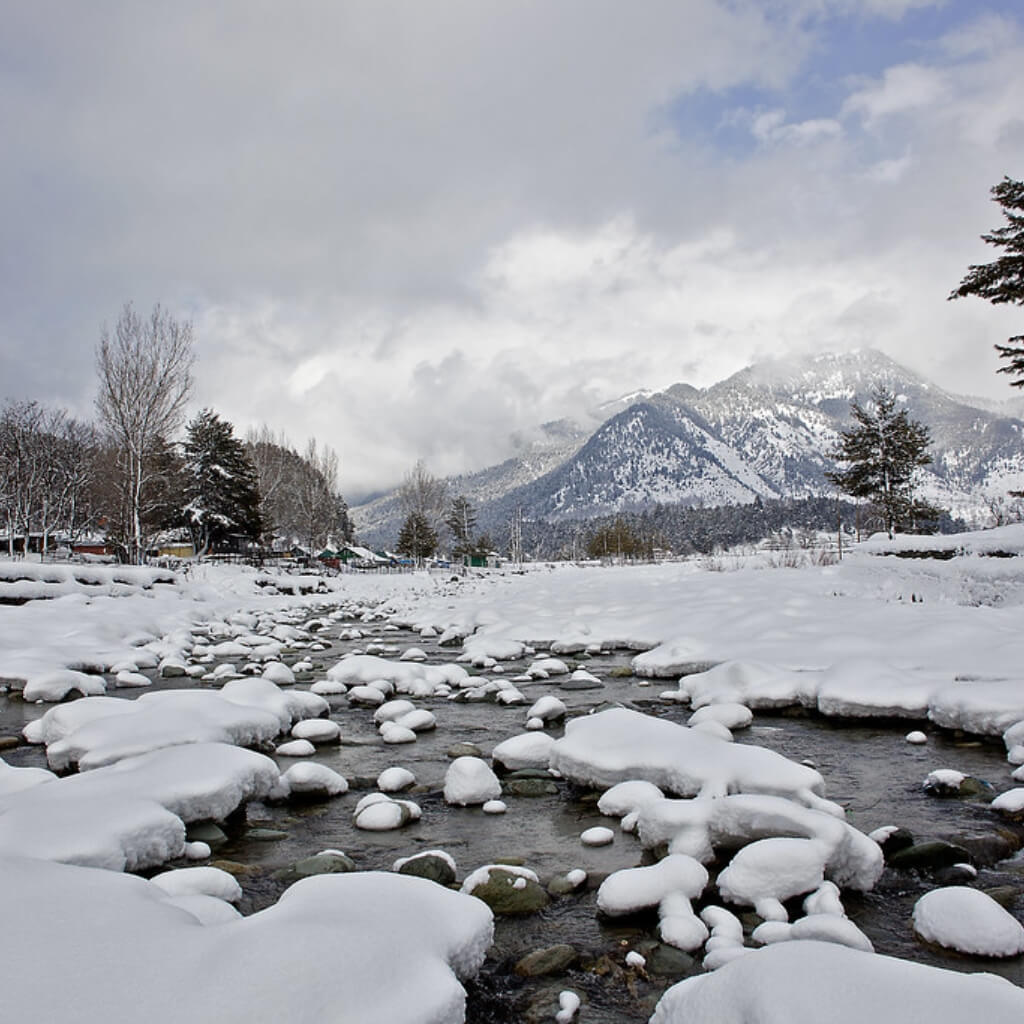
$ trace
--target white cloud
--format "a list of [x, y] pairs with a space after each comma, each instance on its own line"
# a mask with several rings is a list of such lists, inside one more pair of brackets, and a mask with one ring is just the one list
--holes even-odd
[[869, 126], [887, 117], [904, 114], [935, 106], [947, 99], [949, 94], [946, 75], [940, 70], [918, 64], [906, 64], [887, 69], [879, 81], [870, 82], [847, 98], [842, 111], [843, 115], [856, 114], [862, 116]]
[[752, 119], [751, 131], [755, 138], [766, 144], [781, 144], [808, 145], [827, 139], [834, 138], [842, 134], [842, 126], [838, 121], [830, 118], [820, 118], [810, 119], [800, 122], [787, 122], [784, 109], [775, 109], [754, 115]]
[[[708, 383], [770, 352], [875, 344], [965, 390], [1006, 391], [989, 345], [1007, 335], [1013, 312], [944, 298], [969, 264], [990, 257], [977, 236], [995, 224], [987, 188], [1024, 165], [1024, 48], [1016, 21], [979, 18], [920, 48], [915, 58], [847, 86], [832, 79], [803, 104], [789, 100], [834, 11], [882, 17], [885, 32], [915, 4], [805, 0], [797, 4], [573, 1], [339, 4], [183, 3], [158, 10], [124, 2], [83, 8], [41, 3], [11, 8], [0, 45], [0, 120], [6, 131], [0, 186], [5, 239], [0, 276], [0, 392], [90, 407], [93, 341], [129, 297], [142, 309], [157, 299], [195, 320], [199, 359], [196, 405], [211, 405], [241, 429], [265, 420], [301, 446], [311, 434], [340, 450], [345, 487], [358, 490], [394, 483], [420, 454], [440, 473], [480, 466], [508, 455], [510, 435], [645, 384]], [[717, 151], [713, 122], [727, 96], [748, 106], [732, 124], [748, 133], [740, 151]], [[699, 93], [711, 106], [706, 134], [682, 134], [672, 116], [680, 100]]]

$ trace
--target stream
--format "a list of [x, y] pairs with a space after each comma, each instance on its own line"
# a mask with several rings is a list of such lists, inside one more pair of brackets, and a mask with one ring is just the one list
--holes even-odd
[[[318, 748], [315, 759], [347, 777], [349, 794], [323, 803], [278, 806], [254, 802], [228, 829], [229, 841], [213, 852], [212, 862], [232, 869], [244, 889], [240, 910], [247, 915], [274, 903], [289, 883], [274, 873], [328, 847], [342, 850], [363, 870], [390, 870], [395, 859], [438, 847], [455, 858], [460, 879], [481, 865], [506, 860], [535, 870], [543, 883], [576, 867], [587, 871], [591, 881], [580, 894], [556, 898], [541, 912], [521, 918], [496, 918], [496, 941], [478, 978], [468, 984], [467, 1022], [552, 1021], [559, 991], [572, 988], [584, 1000], [579, 1019], [588, 1022], [646, 1022], [665, 987], [699, 969], [699, 962], [658, 942], [654, 914], [610, 921], [596, 916], [596, 886], [610, 872], [642, 863], [645, 854], [636, 839], [597, 812], [595, 796], [558, 781], [538, 796], [504, 795], [508, 813], [488, 816], [478, 808], [447, 807], [441, 793], [452, 744], [473, 742], [487, 758], [495, 744], [524, 731], [528, 704], [546, 693], [558, 696], [575, 716], [610, 700], [684, 724], [691, 711], [657, 696], [673, 683], [611, 676], [630, 664], [632, 651], [562, 659], [585, 668], [601, 681], [579, 689], [564, 676], [536, 682], [515, 682], [529, 703], [515, 706], [419, 698], [416, 703], [437, 715], [437, 728], [409, 744], [385, 746], [378, 737], [371, 708], [349, 707], [345, 696], [330, 697], [331, 715], [342, 727], [342, 744]], [[1024, 920], [1024, 855], [993, 863], [989, 846], [996, 831], [1007, 828], [982, 800], [938, 799], [923, 792], [922, 781], [933, 768], [952, 768], [992, 783], [997, 793], [1014, 786], [1002, 744], [949, 734], [925, 724], [892, 721], [836, 722], [806, 713], [756, 713], [752, 727], [736, 732], [736, 742], [758, 744], [814, 765], [826, 779], [826, 795], [846, 808], [849, 822], [866, 832], [890, 823], [908, 828], [917, 840], [942, 839], [966, 845], [980, 864], [977, 888], [1013, 887], [1018, 895], [1007, 907]], [[945, 880], [887, 868], [872, 893], [843, 895], [848, 914], [880, 952], [956, 970], [994, 972], [1024, 987], [1024, 958], [994, 961], [926, 947], [915, 939], [909, 921], [916, 899]], [[386, 644], [382, 657], [395, 658], [410, 645], [425, 650], [429, 663], [448, 663], [460, 652], [383, 623], [337, 620], [315, 636], [328, 649], [302, 652], [316, 667], [296, 684], [306, 688], [348, 651]], [[359, 797], [374, 790], [378, 772], [399, 764], [416, 775], [417, 787], [399, 796], [417, 801], [422, 819], [394, 832], [365, 832], [352, 826], [352, 811]], [[579, 964], [558, 977], [519, 978], [512, 968], [525, 953], [558, 943], [570, 943], [579, 953]], [[0, 693], [0, 736], [12, 736], [48, 708]], [[9, 765], [46, 765], [43, 748], [23, 746], [2, 751]], [[584, 847], [579, 833], [598, 823], [615, 829], [614, 843], [604, 847]], [[632, 948], [648, 958], [645, 972], [626, 967], [623, 957]], [[179, 678], [154, 680], [154, 689], [210, 685]], [[929, 742], [920, 747], [903, 739], [912, 727], [926, 730]], [[530, 661], [502, 663], [506, 679], [519, 675]], [[365, 633], [361, 640], [341, 641], [337, 633], [354, 625]], [[109, 693], [130, 699], [143, 691], [113, 689]], [[282, 771], [294, 762], [281, 757]]]

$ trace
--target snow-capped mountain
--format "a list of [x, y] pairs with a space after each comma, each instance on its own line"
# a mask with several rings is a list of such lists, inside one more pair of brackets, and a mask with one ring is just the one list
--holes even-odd
[[[483, 508], [501, 499], [507, 494], [534, 481], [568, 460], [587, 440], [592, 430], [570, 420], [564, 419], [540, 425], [535, 436], [512, 438], [516, 454], [500, 464], [471, 473], [447, 478], [448, 492], [452, 496], [465, 495], [476, 508]], [[398, 491], [393, 491], [350, 509], [359, 535], [372, 543], [382, 540], [393, 540], [397, 535], [402, 513]]]
[[[717, 505], [833, 493], [823, 474], [834, 466], [827, 453], [835, 447], [839, 432], [850, 424], [850, 401], [867, 402], [876, 386], [885, 386], [904, 401], [911, 416], [931, 428], [933, 464], [920, 476], [923, 495], [969, 520], [982, 518], [990, 498], [1024, 487], [1024, 422], [990, 404], [951, 394], [872, 349], [859, 352], [767, 361], [747, 368], [706, 389], [680, 383], [658, 394], [639, 393], [630, 404], [609, 403], [614, 412], [587, 438], [577, 429], [557, 443], [553, 440], [535, 454], [524, 453], [496, 467], [450, 481], [450, 493], [465, 493], [478, 507], [481, 529], [499, 529], [518, 507], [525, 517], [552, 520], [587, 517], [662, 503]], [[372, 525], [359, 508], [353, 510], [360, 531]], [[373, 532], [389, 525], [375, 515]]]

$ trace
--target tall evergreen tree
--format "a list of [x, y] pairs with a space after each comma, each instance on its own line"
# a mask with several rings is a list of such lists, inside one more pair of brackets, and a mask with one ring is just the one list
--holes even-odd
[[[1005, 177], [1002, 181], [991, 189], [993, 200], [999, 204], [1008, 222], [1003, 226], [981, 236], [984, 241], [1003, 250], [1004, 254], [991, 263], [971, 266], [958, 287], [950, 294], [949, 300], [969, 295], [977, 295], [995, 304], [1009, 303], [1024, 306], [1024, 183]], [[1005, 344], [996, 344], [995, 348], [1005, 363], [997, 372], [1012, 374], [1016, 379], [1011, 381], [1011, 386], [1024, 388], [1024, 334], [1009, 337]]]
[[259, 492], [256, 472], [242, 442], [234, 436], [232, 425], [218, 417], [212, 410], [204, 409], [189, 423], [184, 448], [185, 465], [184, 480], [185, 516], [197, 553], [208, 553], [234, 534], [256, 542], [262, 529], [259, 511]]
[[875, 389], [870, 406], [862, 406], [855, 400], [851, 405], [852, 414], [858, 425], [842, 432], [837, 448], [829, 453], [832, 458], [846, 464], [846, 468], [826, 473], [826, 477], [844, 492], [858, 498], [867, 498], [879, 509], [891, 539], [897, 526], [938, 518], [940, 510], [915, 497], [915, 471], [931, 462], [927, 449], [931, 442], [929, 429], [919, 422], [911, 420], [905, 408], [897, 409], [896, 397], [882, 386]]
[[475, 509], [464, 495], [459, 495], [452, 500], [445, 518], [445, 523], [451, 533], [455, 543], [452, 550], [452, 554], [459, 557], [472, 552], [474, 548], [472, 533], [477, 523], [477, 514]]
[[419, 563], [433, 554], [437, 547], [437, 535], [424, 513], [413, 511], [408, 514], [401, 528], [397, 544], [397, 551], [414, 559]]

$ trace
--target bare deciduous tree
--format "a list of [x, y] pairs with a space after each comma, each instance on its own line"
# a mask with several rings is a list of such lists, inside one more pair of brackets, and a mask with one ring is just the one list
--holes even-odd
[[0, 505], [6, 525], [8, 554], [14, 554], [15, 533], [23, 534], [26, 549], [30, 533], [41, 533], [40, 548], [44, 555], [49, 548], [51, 536], [57, 528], [64, 530], [72, 542], [91, 517], [88, 500], [95, 461], [96, 437], [93, 428], [72, 418], [62, 409], [51, 410], [34, 401], [7, 402], [0, 414]]
[[26, 551], [34, 511], [42, 484], [43, 467], [40, 452], [39, 436], [44, 416], [44, 409], [36, 401], [14, 401], [6, 404], [0, 417], [0, 494], [3, 500], [9, 555], [15, 554], [15, 536], [19, 533], [23, 534]]
[[339, 461], [337, 453], [327, 445], [321, 447], [311, 438], [301, 456], [290, 444], [283, 434], [276, 435], [265, 425], [247, 435], [247, 450], [257, 473], [261, 500], [260, 512], [262, 517], [268, 546], [277, 538], [300, 543], [313, 554], [332, 541], [336, 542], [350, 539], [351, 531], [347, 505], [339, 490]]
[[260, 498], [260, 515], [264, 530], [263, 542], [268, 548], [272, 546], [275, 534], [279, 533], [283, 517], [280, 511], [287, 498], [290, 487], [292, 454], [289, 442], [283, 432], [275, 435], [268, 425], [264, 424], [257, 428], [251, 428], [246, 434], [246, 450], [256, 471]]
[[399, 498], [402, 509], [406, 516], [415, 515], [423, 516], [432, 530], [437, 533], [443, 523], [447, 500], [447, 484], [430, 473], [421, 458], [406, 475], [399, 489]]
[[126, 544], [129, 561], [142, 563], [148, 541], [142, 499], [152, 472], [167, 443], [183, 422], [185, 404], [191, 391], [194, 359], [191, 323], [175, 321], [158, 303], [146, 320], [139, 316], [129, 302], [123, 309], [112, 334], [104, 327], [95, 355], [100, 388], [96, 400], [97, 413], [117, 452], [117, 471], [127, 503]]

